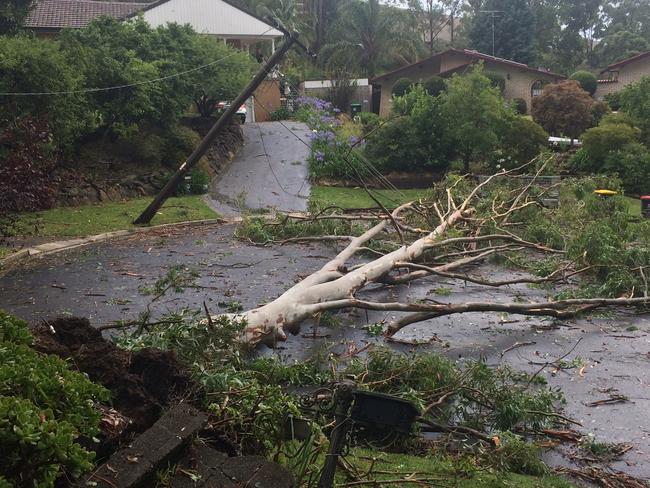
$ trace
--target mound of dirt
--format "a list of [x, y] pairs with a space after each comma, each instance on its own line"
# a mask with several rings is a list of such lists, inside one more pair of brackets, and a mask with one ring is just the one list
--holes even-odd
[[104, 386], [112, 392], [112, 407], [131, 420], [128, 432], [142, 433], [160, 417], [162, 410], [173, 398], [187, 389], [190, 383], [189, 377], [173, 352], [169, 352], [151, 348], [132, 353], [118, 348], [111, 342], [104, 339], [99, 331], [93, 328], [86, 318], [61, 318], [41, 324], [33, 330], [36, 349], [41, 352], [71, 359], [76, 368], [88, 375], [91, 380]]

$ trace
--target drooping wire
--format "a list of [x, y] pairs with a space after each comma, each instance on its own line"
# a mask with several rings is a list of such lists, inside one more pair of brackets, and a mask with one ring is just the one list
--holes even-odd
[[[0, 92], [0, 96], [18, 96], [22, 97], [37, 96], [69, 95], [76, 94], [92, 93], [116, 90], [161, 82], [180, 77], [206, 68], [222, 62], [231, 57], [239, 53], [239, 51], [234, 51], [221, 58], [206, 64], [180, 72], [149, 80], [145, 80], [137, 82], [107, 87], [95, 88], [88, 88], [76, 90], [52, 91], [48, 92]], [[275, 28], [272, 27], [258, 35], [262, 36]]]
[[[370, 173], [371, 177], [377, 179], [384, 188], [390, 191], [394, 191], [405, 197], [407, 196], [394, 185], [371, 163], [355, 154], [351, 147], [347, 155], [343, 155], [342, 158], [346, 163], [357, 175], [361, 181], [353, 176], [352, 179], [365, 188], [368, 193], [372, 191], [367, 187], [367, 183], [363, 177], [348, 156], [352, 156], [366, 172]], [[278, 121], [283, 127], [302, 143], [308, 147], [311, 147], [291, 129], [284, 124], [283, 121]], [[283, 74], [278, 72], [283, 79], [294, 91], [299, 93], [299, 91], [291, 81], [286, 78]], [[388, 200], [397, 206], [401, 203], [387, 195], [382, 195], [383, 198]], [[262, 104], [259, 105], [270, 115], [270, 111]], [[267, 75], [272, 74], [266, 69]], [[378, 197], [374, 196], [375, 200]]]

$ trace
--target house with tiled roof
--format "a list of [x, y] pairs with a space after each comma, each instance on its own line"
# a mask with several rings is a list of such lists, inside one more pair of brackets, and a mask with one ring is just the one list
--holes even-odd
[[39, 35], [51, 36], [66, 28], [84, 28], [94, 19], [104, 16], [120, 19], [128, 19], [139, 14], [153, 27], [163, 26], [169, 23], [189, 24], [198, 32], [220, 38], [238, 47], [245, 47], [260, 41], [269, 41], [273, 44], [275, 39], [282, 36], [282, 32], [255, 15], [245, 11], [226, 0], [162, 0], [146, 3], [119, 1], [81, 0], [37, 0], [23, 26]]
[[628, 85], [638, 81], [645, 76], [650, 76], [650, 51], [648, 51], [612, 64], [608, 66], [601, 71], [599, 76], [597, 90], [594, 97], [601, 100], [607, 95], [618, 92]]
[[529, 111], [533, 98], [539, 95], [546, 84], [558, 82], [566, 77], [541, 68], [531, 67], [525, 64], [484, 54], [471, 50], [449, 49], [423, 60], [380, 75], [371, 80], [373, 87], [373, 110], [384, 116], [389, 115], [391, 109], [393, 86], [399, 79], [406, 78], [416, 82], [425, 81], [433, 76], [448, 77], [454, 74], [467, 72], [476, 63], [483, 62], [486, 71], [502, 75], [505, 81], [504, 97], [508, 99], [523, 99]]
[[146, 7], [148, 3], [138, 3], [111, 1], [85, 0], [38, 0], [22, 25], [38, 35], [54, 35], [64, 28], [82, 28], [87, 26], [93, 19], [104, 16], [120, 19], [139, 11]]

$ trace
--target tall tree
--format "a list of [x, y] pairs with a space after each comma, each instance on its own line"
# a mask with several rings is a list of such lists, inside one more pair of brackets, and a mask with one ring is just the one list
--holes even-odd
[[637, 34], [650, 42], [650, 3], [646, 0], [620, 0], [615, 2], [607, 2], [604, 6], [605, 21], [607, 25], [607, 35], [623, 30]]
[[342, 6], [337, 27], [337, 34], [338, 40], [327, 45], [323, 50], [323, 56], [330, 64], [347, 65], [354, 65], [361, 69], [361, 73], [371, 78], [377, 74], [379, 68], [387, 66], [396, 61], [406, 63], [413, 61], [408, 54], [416, 52], [418, 40], [414, 37], [413, 32], [399, 27], [402, 23], [398, 19], [403, 13], [391, 9], [400, 10], [393, 7], [381, 5], [378, 0], [359, 1], [355, 0], [349, 0]]
[[530, 62], [534, 57], [533, 42], [535, 20], [527, 0], [485, 0], [473, 19], [470, 34], [471, 47], [481, 52], [516, 61], [526, 63]]
[[260, 16], [274, 18], [287, 28], [302, 32], [305, 24], [304, 12], [301, 8], [301, 5], [295, 0], [271, 0], [273, 1], [261, 2], [256, 6], [256, 13]]
[[589, 59], [593, 52], [596, 42], [602, 35], [604, 31], [604, 16], [603, 5], [605, 0], [571, 0], [571, 2], [564, 2], [562, 10], [562, 20], [567, 30], [575, 34], [579, 34], [582, 38], [586, 40], [587, 56]]
[[650, 48], [649, 42], [640, 35], [626, 30], [622, 30], [606, 36], [598, 43], [595, 49], [595, 60], [597, 60], [598, 65], [602, 67], [646, 51]]
[[[410, 10], [414, 15], [416, 28], [422, 39], [426, 43], [429, 53], [432, 54], [443, 45], [447, 43], [453, 45], [455, 40], [457, 19], [463, 4], [463, 0], [411, 0], [408, 5]], [[443, 40], [441, 35], [443, 32], [448, 33], [449, 37]]]
[[494, 150], [498, 144], [502, 123], [510, 113], [498, 89], [493, 87], [490, 79], [485, 76], [481, 65], [477, 65], [468, 75], [463, 76], [455, 75], [449, 80], [447, 89], [442, 96], [442, 110], [447, 120], [454, 121], [449, 127], [449, 132], [457, 150], [464, 163], [464, 171], [468, 173], [470, 160], [476, 156], [484, 157]]
[[311, 27], [312, 42], [311, 47], [315, 52], [319, 52], [322, 47], [328, 42], [328, 34], [330, 27], [334, 24], [338, 17], [338, 10], [339, 2], [336, 0], [306, 0], [307, 10], [309, 17], [309, 23]]
[[538, 65], [548, 66], [550, 64], [554, 64], [551, 56], [561, 34], [560, 9], [561, 0], [529, 0], [531, 11], [535, 21], [534, 27], [533, 44], [535, 55], [535, 60]]
[[0, 35], [16, 32], [20, 28], [33, 5], [33, 0], [3, 0], [0, 3]]

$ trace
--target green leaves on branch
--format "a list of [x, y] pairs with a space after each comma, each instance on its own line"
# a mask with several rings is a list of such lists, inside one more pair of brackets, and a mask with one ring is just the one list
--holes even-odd
[[64, 473], [75, 477], [91, 468], [94, 454], [81, 447], [76, 441], [80, 436], [91, 438], [97, 434], [100, 417], [99, 411], [94, 406], [95, 402], [108, 400], [108, 393], [105, 389], [90, 382], [86, 376], [71, 370], [66, 362], [58, 357], [40, 354], [31, 348], [32, 341], [26, 323], [0, 312], [0, 449], [3, 454], [0, 458], [0, 470], [9, 486], [27, 486], [52, 487], [56, 479]]
[[[143, 124], [164, 128], [172, 126], [202, 94], [218, 101], [232, 99], [249, 79], [254, 69], [254, 62], [248, 54], [227, 46], [217, 39], [198, 34], [189, 27], [175, 24], [153, 29], [140, 18], [125, 22], [105, 17], [94, 21], [86, 28], [63, 31], [57, 41], [23, 37], [0, 37], [0, 92], [78, 92], [65, 94], [28, 97], [1, 97], [0, 104], [8, 113], [19, 115], [48, 115], [58, 145], [71, 146], [83, 136], [97, 132], [101, 135], [127, 135]], [[119, 86], [123, 88], [83, 92], [83, 90]], [[203, 68], [180, 76], [174, 75], [199, 68]], [[172, 76], [164, 81], [150, 81]]]

